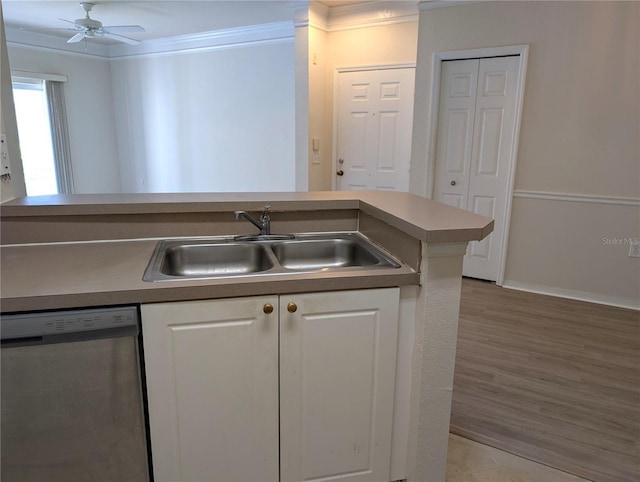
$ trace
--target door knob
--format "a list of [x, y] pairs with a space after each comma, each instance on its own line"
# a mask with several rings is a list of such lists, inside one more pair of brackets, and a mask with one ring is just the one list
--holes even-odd
[[291, 302], [289, 302], [287, 306], [287, 311], [290, 313], [295, 313], [297, 310], [297, 306], [295, 303]]
[[344, 174], [343, 170], [339, 169], [341, 170], [339, 170], [335, 173], [339, 176], [343, 176]]
[[270, 314], [274, 311], [274, 307], [270, 303], [266, 303], [263, 307], [263, 312], [266, 314]]
[[456, 185], [456, 181], [454, 180], [453, 180], [450, 182], [451, 186], [455, 186]]

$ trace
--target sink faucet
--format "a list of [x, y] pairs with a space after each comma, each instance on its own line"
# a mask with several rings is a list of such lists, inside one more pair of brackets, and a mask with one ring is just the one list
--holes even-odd
[[245, 211], [234, 211], [236, 221], [244, 218], [250, 222], [257, 227], [260, 231], [260, 235], [270, 235], [270, 218], [269, 213], [270, 205], [264, 205], [264, 211], [260, 217], [260, 221], [256, 220]]

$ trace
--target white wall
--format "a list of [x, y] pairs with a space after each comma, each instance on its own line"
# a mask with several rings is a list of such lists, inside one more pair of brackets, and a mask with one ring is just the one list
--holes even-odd
[[26, 195], [26, 190], [23, 171], [20, 156], [18, 135], [11, 83], [10, 67], [3, 20], [2, 5], [0, 2], [0, 133], [6, 137], [8, 159], [2, 159], [2, 162], [8, 164], [11, 170], [11, 178], [3, 178], [0, 182], [0, 202]]
[[115, 124], [111, 83], [110, 66], [107, 60], [93, 56], [8, 44], [10, 69], [31, 72], [65, 75], [68, 79], [64, 86], [74, 182], [75, 193], [107, 193], [120, 192], [120, 176], [116, 145]]
[[[331, 112], [331, 106], [327, 104], [327, 92], [326, 88], [327, 76], [327, 32], [311, 25], [309, 29], [309, 60], [308, 64], [309, 80], [309, 142], [307, 153], [309, 160], [309, 190], [331, 190], [331, 125], [326, 123], [327, 109]], [[313, 151], [311, 142], [314, 138], [319, 140], [320, 148], [317, 152]]]
[[640, 4], [636, 2], [483, 2], [421, 11], [420, 22], [412, 160], [412, 192], [423, 194], [429, 192], [433, 164], [430, 155], [433, 139], [429, 136], [433, 54], [437, 52], [525, 44], [530, 45], [515, 185], [515, 190], [504, 285], [627, 306], [640, 306], [640, 259], [628, 257], [629, 244], [607, 244], [605, 240], [640, 238], [640, 71], [639, 58]]
[[292, 39], [278, 43], [268, 43], [181, 54], [157, 55], [112, 60], [112, 73], [122, 186], [124, 192], [174, 192], [295, 191], [295, 174], [294, 47]]
[[307, 9], [302, 9], [302, 12], [298, 11], [295, 29], [295, 48], [294, 73], [295, 81], [294, 85], [295, 111], [295, 155], [296, 161], [294, 165], [295, 173], [295, 186], [297, 191], [309, 191], [309, 150], [308, 146], [309, 138], [310, 113], [309, 104], [310, 80], [309, 67], [309, 34], [310, 28], [307, 21]]
[[65, 91], [75, 188], [76, 193], [125, 192], [166, 192], [292, 191], [299, 187], [296, 176], [304, 175], [304, 189], [307, 181], [306, 160], [303, 174], [295, 161], [296, 116], [295, 107], [295, 53], [293, 36], [283, 35], [274, 23], [273, 38], [245, 40], [253, 33], [239, 32], [246, 39], [227, 45], [207, 45], [172, 53], [154, 54], [141, 53], [134, 56], [109, 58], [102, 53], [76, 53], [9, 42], [9, 60], [13, 70], [66, 75]]

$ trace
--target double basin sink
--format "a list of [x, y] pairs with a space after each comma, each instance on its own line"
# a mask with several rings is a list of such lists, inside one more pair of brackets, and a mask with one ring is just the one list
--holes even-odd
[[303, 272], [312, 272], [343, 271], [348, 269], [397, 268], [401, 267], [401, 263], [359, 233], [343, 233], [301, 234], [293, 236], [283, 236], [273, 235], [233, 238], [201, 238], [159, 241], [143, 277], [144, 281], [163, 281], [185, 279], [199, 279], [267, 274], [277, 274]]

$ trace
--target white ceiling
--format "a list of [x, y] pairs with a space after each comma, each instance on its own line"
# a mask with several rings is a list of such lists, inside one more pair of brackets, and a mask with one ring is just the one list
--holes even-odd
[[[288, 1], [144, 1], [115, 0], [95, 0], [90, 18], [101, 21], [105, 26], [114, 25], [142, 25], [147, 32], [126, 35], [139, 40], [147, 40], [256, 24], [284, 21], [294, 17]], [[79, 1], [57, 0], [42, 1], [38, 0], [3, 0], [3, 14], [6, 27], [33, 29], [52, 28], [66, 29], [71, 26], [59, 19], [73, 20], [85, 17]], [[60, 35], [68, 35], [68, 32], [62, 31]], [[52, 34], [57, 32], [46, 32]]]
[[[95, 4], [90, 14], [92, 19], [101, 21], [105, 26], [114, 25], [140, 25], [147, 30], [143, 33], [125, 34], [140, 41], [260, 24], [294, 20], [294, 9], [308, 2], [281, 0], [207, 0], [195, 1], [183, 0], [179, 1], [163, 0], [146, 1], [128, 0], [89, 0]], [[85, 13], [79, 1], [59, 0], [2, 0], [4, 22], [7, 27], [35, 30], [59, 28], [64, 30], [45, 32], [52, 35], [69, 36], [71, 26], [59, 19], [73, 20], [83, 18]], [[335, 7], [358, 3], [372, 3], [361, 0], [324, 0], [319, 2], [328, 7]], [[100, 39], [104, 42], [109, 43], [107, 39]]]

